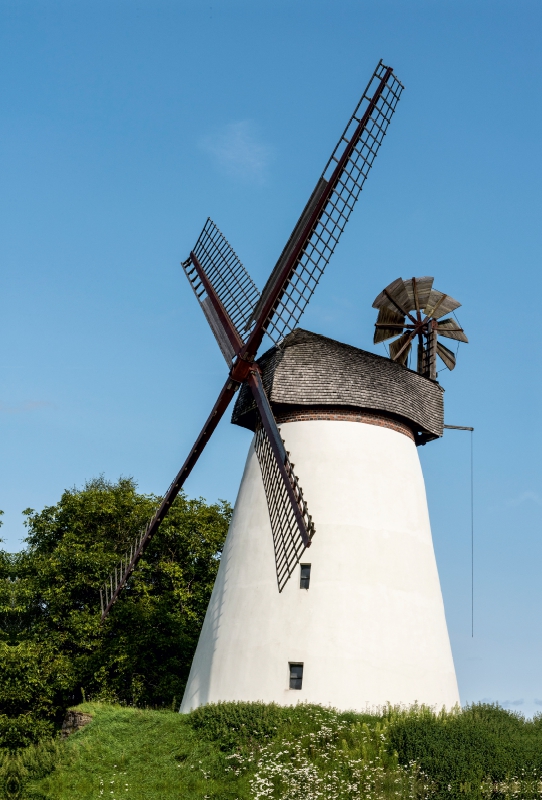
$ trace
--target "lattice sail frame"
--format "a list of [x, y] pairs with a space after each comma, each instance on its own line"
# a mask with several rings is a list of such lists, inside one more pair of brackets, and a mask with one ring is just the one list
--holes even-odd
[[[247, 324], [252, 312], [260, 297], [260, 293], [237, 255], [222, 233], [212, 220], [208, 218], [193, 250], [243, 343], [247, 340], [252, 326]], [[222, 327], [216, 318], [216, 313], [194, 266], [189, 258], [182, 266], [202, 308], [223, 354], [227, 362], [230, 364], [235, 354], [229, 340], [222, 334]]]
[[[261, 296], [243, 265], [223, 235], [209, 218], [190, 257], [182, 265], [226, 360], [231, 367], [230, 373], [207, 420], [181, 469], [163, 498], [159, 508], [114, 575], [106, 583], [101, 592], [103, 621], [192, 469], [226, 409], [238, 385], [246, 380], [246, 368], [255, 356], [266, 330], [274, 342], [279, 342], [297, 325], [335, 248], [365, 181], [387, 130], [403, 88], [391, 69], [380, 61], [267, 283]], [[270, 509], [277, 562], [278, 583], [280, 591], [314, 535], [314, 528], [287, 453], [278, 468], [276, 460], [270, 461], [273, 451], [266, 433], [262, 432], [257, 438], [260, 462]], [[297, 526], [297, 540], [288, 513], [284, 514], [287, 536], [281, 535], [278, 526], [281, 516], [278, 500], [281, 487], [284, 494], [293, 491], [297, 498], [302, 519], [300, 524], [310, 530], [309, 539], [304, 541]], [[284, 467], [290, 483], [276, 482]], [[294, 515], [290, 503], [282, 502], [282, 507]], [[192, 260], [192, 253], [200, 264], [201, 276]], [[277, 506], [273, 517], [271, 511], [273, 502]]]
[[143, 545], [149, 525], [146, 526], [134, 540], [129, 549], [121, 559], [120, 563], [109, 576], [108, 580], [100, 587], [100, 600], [102, 617], [112, 599], [114, 594], [117, 590], [119, 585], [121, 586], [126, 583], [135, 566], [135, 559], [139, 555]]
[[296, 233], [301, 234], [302, 222], [309, 219], [311, 206], [315, 207], [330, 181], [334, 182], [331, 194], [313, 227], [305, 247], [295, 263], [286, 289], [278, 303], [269, 315], [264, 327], [272, 341], [279, 342], [296, 327], [332, 255], [362, 189], [384, 137], [404, 87], [392, 71], [349, 157], [339, 175], [334, 174], [343, 154], [350, 143], [372, 101], [377, 88], [390, 69], [380, 61], [325, 168], [310, 199], [263, 292], [259, 305], [263, 303], [267, 294], [274, 289], [273, 277], [277, 275], [293, 247]]
[[[280, 593], [288, 581], [306, 549], [297, 524], [293, 510], [280, 475], [270, 442], [261, 424], [256, 431], [254, 444], [262, 475], [272, 532], [275, 556], [278, 589]], [[307, 530], [311, 541], [315, 531], [313, 522], [304, 499], [302, 491], [287, 452], [285, 466], [305, 520]]]

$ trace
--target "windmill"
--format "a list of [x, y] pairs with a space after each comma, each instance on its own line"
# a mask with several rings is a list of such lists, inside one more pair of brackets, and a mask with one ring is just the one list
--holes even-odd
[[283, 341], [296, 327], [333, 253], [367, 177], [387, 130], [403, 88], [390, 67], [380, 61], [328, 161], [262, 292], [258, 291], [242, 263], [215, 224], [208, 219], [189, 257], [182, 265], [229, 368], [229, 374], [212, 410], [182, 467], [168, 489], [154, 515], [100, 591], [102, 620], [106, 618], [145, 550], [192, 470], [238, 389], [243, 386], [253, 398], [257, 420], [255, 447], [262, 476], [273, 539], [278, 593], [282, 591], [313, 539], [315, 527], [300, 485], [276, 422], [268, 397], [262, 371], [255, 358], [265, 334], [275, 343]]
[[456, 360], [454, 353], [440, 342], [437, 337], [440, 336], [467, 343], [468, 339], [460, 325], [452, 318], [440, 319], [459, 307], [460, 303], [449, 296], [433, 288], [433, 277], [424, 276], [407, 280], [397, 279], [390, 284], [378, 295], [373, 304], [379, 311], [375, 325], [374, 344], [394, 339], [389, 346], [389, 355], [392, 360], [404, 365], [407, 361], [414, 340], [418, 338], [417, 365], [417, 372], [433, 380], [437, 378], [436, 360], [437, 354], [451, 371], [455, 368]]

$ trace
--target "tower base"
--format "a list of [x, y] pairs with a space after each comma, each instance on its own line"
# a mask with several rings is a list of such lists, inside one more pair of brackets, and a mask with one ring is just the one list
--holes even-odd
[[[422, 473], [414, 441], [399, 430], [359, 421], [306, 419], [282, 423], [281, 430], [315, 524], [316, 535], [300, 562], [311, 565], [309, 589], [300, 588], [300, 565], [295, 570], [282, 592], [278, 593], [271, 529], [259, 465], [251, 445], [217, 577], [182, 702], [181, 713], [213, 701], [261, 701], [289, 705], [302, 701], [361, 711], [387, 704], [422, 704], [450, 708], [460, 702], [434, 553]], [[290, 664], [303, 665], [301, 689], [290, 688]]]

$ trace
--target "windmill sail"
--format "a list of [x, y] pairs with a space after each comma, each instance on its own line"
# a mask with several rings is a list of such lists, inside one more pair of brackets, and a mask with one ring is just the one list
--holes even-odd
[[[120, 566], [106, 581], [100, 594], [102, 601], [102, 621], [106, 617], [152, 538], [157, 531], [161, 523], [194, 467], [236, 392], [239, 385], [228, 378], [220, 393], [214, 406], [191, 450], [179, 472], [170, 485], [154, 515], [130, 551], [130, 559], [125, 559], [126, 564], [121, 560]], [[103, 599], [105, 595], [106, 601], [104, 605]]]
[[302, 491], [282, 439], [264, 388], [259, 366], [249, 373], [248, 382], [258, 409], [260, 420], [255, 439], [255, 448], [260, 465], [269, 512], [274, 543], [278, 586], [281, 591], [305, 548], [309, 547], [315, 531]]
[[[379, 63], [371, 79], [335, 148], [292, 235], [268, 280], [252, 316], [255, 321], [264, 313], [263, 327], [274, 342], [282, 340], [298, 323], [332, 255], [362, 189], [387, 130], [403, 88], [391, 68]], [[265, 309], [272, 298], [271, 309]]]
[[[298, 523], [269, 440], [264, 428], [261, 424], [256, 433], [254, 444], [260, 466], [269, 514], [273, 539], [278, 588], [281, 592], [306, 549], [307, 544], [301, 535]], [[290, 475], [297, 497], [298, 504], [303, 510], [310, 537], [314, 534], [314, 527], [306, 506], [301, 489], [295, 476], [286, 452], [286, 468]]]
[[276, 265], [261, 296], [240, 260], [216, 225], [208, 219], [190, 256], [182, 265], [230, 369], [229, 376], [209, 417], [184, 464], [136, 546], [114, 574], [102, 591], [102, 620], [106, 616], [200, 455], [237, 388], [247, 381], [257, 402], [262, 424], [256, 442], [267, 497], [275, 547], [278, 585], [281, 590], [304, 549], [310, 545], [314, 529], [302, 492], [283, 444], [263, 388], [259, 370], [253, 362], [265, 333], [278, 342], [297, 324], [333, 252], [366, 179], [387, 130], [403, 88], [390, 67], [379, 63]]
[[[247, 322], [260, 296], [259, 292], [246, 269], [231, 246], [210, 217], [205, 224], [193, 250], [201, 268], [220, 302], [238, 336], [239, 340], [243, 342], [248, 338], [247, 329]], [[226, 361], [231, 363], [236, 353], [218, 316], [193, 259], [189, 259], [182, 266], [208, 321]]]
[[415, 310], [424, 310], [429, 300], [430, 295], [433, 283], [433, 277], [425, 276], [421, 277], [404, 280], [404, 285], [408, 298], [408, 311]]

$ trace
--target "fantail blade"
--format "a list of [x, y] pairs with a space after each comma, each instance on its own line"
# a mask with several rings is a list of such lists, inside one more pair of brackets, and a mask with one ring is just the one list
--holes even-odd
[[398, 278], [388, 285], [375, 299], [373, 303], [373, 308], [386, 308], [399, 313], [408, 311], [410, 303], [409, 296], [402, 278]]
[[[384, 307], [379, 309], [375, 331], [373, 340], [375, 344], [385, 341], [396, 336], [401, 333], [405, 320], [405, 316], [393, 310]], [[393, 327], [384, 327], [390, 325]]]
[[456, 359], [454, 353], [439, 342], [437, 342], [437, 353], [444, 363], [448, 369], [453, 370], [456, 365]]
[[461, 342], [468, 343], [468, 339], [462, 328], [460, 326], [454, 319], [450, 318], [438, 322], [438, 330], [437, 328], [438, 335], [456, 340]]
[[427, 302], [424, 308], [425, 315], [433, 318], [438, 319], [453, 311], [461, 305], [460, 303], [450, 296], [436, 290], [432, 288]]
[[[411, 333], [407, 332], [389, 345], [390, 358], [395, 361], [405, 366], [412, 344]], [[408, 344], [405, 346], [408, 341]]]
[[409, 306], [407, 310], [422, 310], [428, 302], [433, 283], [433, 277], [425, 276], [404, 280], [404, 284], [409, 300]]

